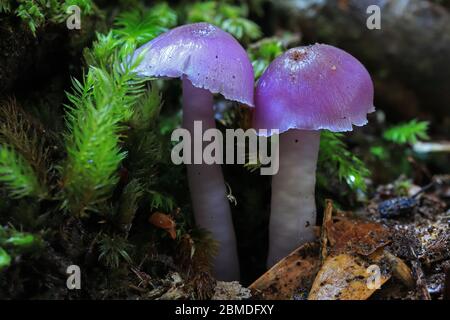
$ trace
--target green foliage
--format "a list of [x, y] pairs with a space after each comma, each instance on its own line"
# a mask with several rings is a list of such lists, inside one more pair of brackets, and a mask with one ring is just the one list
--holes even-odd
[[264, 39], [253, 45], [248, 49], [248, 53], [250, 58], [251, 59], [255, 74], [255, 79], [257, 79], [262, 75], [269, 65], [275, 58], [283, 53], [284, 49], [281, 42], [276, 39], [268, 38], [270, 39]]
[[128, 252], [131, 248], [131, 246], [125, 239], [118, 236], [111, 237], [107, 235], [102, 235], [99, 241], [99, 251], [100, 249], [99, 261], [102, 261], [107, 267], [112, 268], [118, 268], [120, 264], [121, 260], [131, 263], [131, 259]]
[[[160, 94], [155, 90], [146, 93], [144, 83], [146, 79], [138, 77], [134, 72], [142, 57], [131, 61], [129, 59], [138, 45], [149, 40], [176, 22], [174, 12], [166, 5], [159, 5], [142, 14], [137, 11], [126, 13], [119, 17], [116, 29], [106, 35], [98, 34], [92, 49], [85, 52], [85, 57], [90, 66], [83, 83], [74, 80], [74, 93], [68, 95], [71, 104], [67, 118], [69, 132], [66, 136], [68, 159], [63, 171], [65, 192], [67, 199], [66, 203], [77, 215], [83, 215], [87, 209], [95, 210], [96, 203], [104, 201], [118, 182], [117, 169], [126, 156], [126, 152], [121, 150], [119, 146], [123, 141], [121, 136], [127, 122], [139, 133], [141, 139], [130, 145], [132, 150], [135, 145], [141, 147], [139, 151], [155, 142], [143, 133], [158, 115], [160, 104]], [[143, 169], [146, 163], [141, 162]], [[149, 148], [147, 153], [155, 149]]]
[[17, 253], [22, 253], [27, 251], [31, 248], [37, 248], [42, 247], [42, 239], [39, 237], [30, 233], [21, 232], [16, 230], [12, 228], [7, 228], [0, 226], [0, 247], [6, 248]]
[[33, 118], [23, 110], [18, 105], [14, 99], [1, 103], [0, 114], [0, 143], [8, 146], [19, 154], [32, 168], [43, 189], [46, 188], [48, 177], [51, 167], [48, 163], [50, 139], [48, 136], [48, 131], [43, 128], [41, 124], [37, 119]]
[[42, 197], [44, 193], [32, 168], [28, 162], [20, 155], [15, 151], [6, 145], [0, 144], [0, 183], [6, 186], [12, 198], [35, 197]]
[[161, 107], [161, 96], [156, 86], [151, 85], [147, 92], [139, 99], [134, 108], [133, 116], [129, 122], [130, 130], [127, 141], [127, 147], [129, 154], [127, 165], [132, 172], [132, 176], [142, 181], [147, 191], [154, 182], [156, 171], [156, 167], [162, 160], [161, 156], [163, 152], [162, 138], [156, 125]]
[[123, 191], [120, 199], [119, 208], [119, 222], [122, 227], [125, 231], [129, 231], [131, 225], [139, 205], [139, 201], [142, 197], [144, 193], [144, 187], [142, 183], [140, 183], [138, 179], [133, 179], [126, 185]]
[[[71, 239], [75, 248], [92, 252], [98, 248], [100, 262], [111, 268], [116, 268], [124, 262], [131, 263], [129, 251], [133, 248], [127, 237], [138, 209], [146, 213], [150, 210], [173, 211], [175, 207], [174, 196], [163, 186], [172, 184], [174, 180], [165, 170], [159, 175], [159, 166], [170, 165], [167, 161], [169, 142], [162, 138], [161, 129], [158, 122], [162, 103], [159, 89], [154, 83], [144, 84], [149, 80], [137, 76], [134, 70], [142, 58], [130, 59], [137, 46], [176, 24], [176, 15], [167, 5], [161, 4], [141, 13], [132, 13], [119, 17], [115, 29], [105, 34], [98, 34], [91, 48], [84, 51], [87, 67], [79, 80], [73, 79], [73, 87], [67, 95], [68, 99], [65, 118], [66, 130], [61, 135], [50, 132], [27, 114], [14, 103], [0, 105], [0, 182], [2, 194], [11, 194], [1, 205], [2, 213], [10, 209], [15, 212], [1, 218], [12, 224], [17, 224], [26, 229], [41, 232], [50, 249], [46, 254], [53, 255], [51, 248], [56, 239]], [[43, 240], [35, 234], [18, 232], [0, 241], [0, 257], [2, 266], [6, 266], [16, 261], [15, 257], [22, 249], [34, 247]], [[41, 13], [45, 20], [28, 18], [36, 30], [40, 24], [49, 21], [50, 8], [42, 7], [43, 1], [23, 1], [22, 13]], [[76, 4], [87, 10], [94, 10], [89, 1], [48, 1], [57, 4]], [[77, 259], [78, 253], [74, 250], [63, 251], [64, 258]], [[20, 201], [9, 201], [9, 197], [20, 198], [31, 197]], [[148, 245], [149, 235], [145, 235], [144, 247]], [[149, 19], [141, 25], [138, 17]], [[25, 5], [36, 6], [28, 12]], [[180, 168], [174, 170], [178, 179]], [[129, 237], [135, 242], [136, 233]], [[47, 202], [37, 202], [44, 197]], [[17, 8], [12, 6], [11, 13]], [[29, 223], [33, 218], [36, 223]]]
[[412, 184], [413, 184], [412, 180], [406, 179], [405, 180], [404, 176], [402, 176], [394, 182], [394, 186], [395, 194], [399, 196], [408, 196], [408, 193], [411, 188]]
[[404, 123], [398, 125], [390, 128], [384, 132], [383, 137], [388, 141], [393, 142], [400, 145], [407, 144], [415, 144], [419, 140], [425, 140], [429, 139], [427, 132], [429, 124], [427, 121], [418, 121], [415, 119], [411, 120], [411, 121]]
[[428, 132], [429, 123], [426, 121], [418, 121], [414, 118], [413, 120], [393, 126], [384, 131], [382, 135], [379, 139], [369, 150], [372, 156], [372, 160], [380, 170], [377, 174], [378, 177], [382, 177], [387, 183], [392, 176], [397, 176], [401, 174], [409, 175], [413, 169], [409, 160], [414, 154], [411, 146], [421, 140], [425, 140], [429, 139]]
[[151, 85], [145, 93], [139, 100], [134, 107], [133, 115], [130, 120], [130, 124], [133, 128], [141, 133], [144, 131], [151, 130], [159, 115], [161, 108], [162, 104], [161, 99], [161, 95], [159, 91], [155, 85]]
[[0, 0], [0, 13], [9, 13], [11, 10], [11, 5], [10, 0]]
[[215, 25], [228, 32], [238, 39], [246, 42], [257, 39], [262, 35], [259, 26], [252, 21], [246, 18], [248, 15], [248, 7], [244, 4], [237, 6], [231, 5], [223, 2], [209, 1], [204, 2], [197, 2], [188, 7], [187, 12], [187, 21], [191, 23], [196, 22], [207, 22]]
[[97, 33], [97, 40], [93, 44], [92, 49], [85, 49], [84, 53], [84, 57], [88, 65], [103, 68], [110, 68], [114, 63], [116, 49], [120, 47], [122, 42], [117, 40], [114, 36], [112, 31], [104, 35], [104, 34]]
[[172, 212], [175, 206], [174, 200], [170, 197], [156, 191], [150, 191], [151, 205], [150, 204], [151, 210], [159, 210], [165, 212]]
[[16, 15], [22, 19], [29, 27], [33, 34], [35, 34], [37, 28], [42, 25], [45, 21], [45, 17], [43, 11], [44, 8], [42, 7], [40, 2], [21, 0], [19, 0], [19, 5], [16, 11]]
[[95, 7], [93, 0], [65, 0], [63, 3], [62, 7], [67, 14], [67, 9], [71, 7], [72, 6], [76, 6], [80, 8], [82, 13], [82, 14], [87, 15], [93, 14], [94, 10], [94, 5]]
[[[118, 181], [117, 170], [126, 153], [120, 150], [121, 133], [124, 129], [123, 122], [129, 120], [132, 114], [132, 107], [144, 90], [143, 79], [137, 77], [133, 70], [139, 63], [141, 59], [131, 62], [127, 58], [134, 52], [134, 46], [124, 44], [119, 50], [105, 56], [97, 56], [102, 67], [91, 66], [83, 83], [74, 80], [74, 93], [67, 96], [72, 104], [68, 109], [67, 124], [69, 131], [66, 136], [67, 154], [67, 160], [63, 170], [64, 187], [68, 201], [68, 206], [78, 215], [83, 215], [86, 209], [94, 209], [94, 205], [108, 196]], [[112, 65], [108, 68], [103, 66], [107, 64], [101, 60], [111, 61]], [[98, 40], [110, 41], [107, 36]]]
[[92, 0], [19, 0], [15, 1], [9, 0], [3, 0], [0, 3], [0, 12], [10, 12], [14, 7], [14, 12], [23, 22], [27, 24], [33, 34], [35, 34], [37, 29], [42, 26], [47, 22], [62, 23], [67, 19], [69, 12], [66, 11], [70, 6], [75, 5], [81, 9], [82, 14], [89, 15], [93, 13], [94, 4], [93, 4]]
[[7, 267], [11, 264], [11, 257], [4, 249], [0, 247], [0, 271]]
[[[159, 5], [144, 13], [136, 11], [123, 14], [118, 18], [117, 29], [105, 35], [98, 34], [92, 49], [85, 52], [85, 57], [90, 66], [83, 83], [74, 80], [74, 93], [69, 95], [70, 105], [67, 120], [69, 132], [66, 136], [68, 159], [63, 169], [64, 185], [67, 199], [66, 203], [77, 215], [83, 215], [87, 209], [95, 210], [95, 205], [105, 200], [118, 182], [117, 169], [126, 156], [126, 152], [121, 150], [119, 145], [124, 141], [121, 136], [127, 122], [137, 126], [146, 120], [151, 121], [150, 117], [155, 117], [159, 109], [159, 93], [152, 92], [145, 94], [144, 79], [137, 76], [133, 71], [141, 60], [141, 57], [132, 61], [129, 58], [133, 53], [137, 45], [147, 41], [176, 22], [176, 17], [171, 9], [166, 5]], [[145, 119], [135, 120], [142, 115]]]
[[170, 28], [176, 25], [177, 19], [177, 15], [167, 4], [163, 3], [145, 11], [139, 10], [135, 10], [123, 13], [118, 16], [115, 23], [116, 29], [114, 32], [116, 38], [134, 43], [139, 46], [149, 41], [160, 34], [166, 31]]
[[41, 238], [32, 234], [17, 231], [11, 228], [6, 228], [0, 225], [0, 271], [7, 267], [11, 264], [12, 256], [30, 251], [34, 252], [43, 247], [43, 243]]
[[318, 163], [318, 175], [322, 176], [317, 180], [322, 181], [326, 181], [325, 177], [336, 173], [340, 181], [344, 180], [352, 190], [360, 189], [364, 191], [366, 190], [366, 185], [365, 180], [370, 174], [369, 169], [365, 166], [363, 162], [348, 150], [345, 144], [342, 140], [343, 134], [330, 132], [325, 130], [321, 132], [320, 149]]
[[370, 153], [378, 159], [380, 160], [384, 160], [388, 158], [388, 152], [383, 146], [379, 145], [375, 146], [372, 146], [370, 149]]

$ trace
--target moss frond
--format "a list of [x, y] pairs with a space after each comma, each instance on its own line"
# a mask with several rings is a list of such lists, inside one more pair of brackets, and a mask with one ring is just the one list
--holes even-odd
[[152, 130], [155, 126], [162, 106], [161, 95], [160, 91], [157, 89], [156, 85], [151, 85], [148, 89], [140, 98], [137, 102], [133, 109], [133, 116], [130, 120], [130, 125], [134, 130], [139, 132], [139, 134]]
[[126, 232], [128, 232], [130, 228], [135, 215], [138, 208], [139, 202], [142, 197], [144, 193], [144, 187], [142, 183], [137, 179], [132, 179], [125, 187], [122, 193], [120, 200], [118, 214], [119, 223]]
[[13, 198], [34, 197], [44, 197], [45, 193], [40, 185], [37, 177], [30, 164], [19, 154], [11, 148], [4, 144], [0, 144], [0, 183], [5, 186], [9, 194]]
[[133, 177], [141, 180], [148, 190], [154, 182], [158, 164], [162, 161], [163, 148], [163, 144], [161, 136], [158, 129], [158, 119], [161, 106], [161, 97], [159, 91], [153, 84], [150, 89], [143, 95], [135, 105], [133, 109], [133, 115], [129, 122], [130, 129], [126, 143], [126, 147], [129, 153], [126, 166], [130, 169]]
[[0, 13], [9, 13], [11, 10], [11, 5], [10, 0], [0, 0]]
[[[117, 171], [121, 162], [126, 156], [126, 152], [121, 150], [120, 145], [122, 138], [121, 132], [124, 131], [124, 122], [130, 119], [133, 111], [132, 107], [144, 92], [144, 79], [137, 77], [133, 71], [141, 59], [129, 63], [128, 58], [133, 51], [135, 47], [126, 45], [121, 48], [103, 56], [91, 55], [98, 59], [101, 66], [97, 67], [91, 66], [83, 82], [73, 81], [74, 93], [68, 95], [71, 104], [68, 108], [67, 119], [68, 134], [66, 134], [67, 160], [62, 170], [64, 190], [67, 198], [66, 205], [77, 215], [83, 216], [87, 209], [95, 210], [95, 205], [105, 200], [111, 193], [118, 180]], [[112, 65], [108, 68], [103, 66], [108, 64], [103, 59], [108, 60], [112, 57]], [[99, 43], [103, 41], [110, 42], [109, 37], [99, 38]]]
[[11, 264], [11, 260], [12, 260], [10, 255], [4, 249], [0, 247], [0, 271], [1, 271], [6, 268]]
[[231, 34], [239, 40], [246, 42], [260, 38], [262, 33], [258, 25], [247, 18], [248, 14], [248, 8], [246, 4], [242, 4], [239, 6], [232, 5], [223, 2], [209, 1], [198, 2], [189, 6], [187, 10], [187, 21], [191, 23], [196, 22], [207, 22], [216, 25]]
[[171, 212], [175, 209], [175, 204], [174, 199], [167, 195], [165, 195], [159, 192], [151, 190], [150, 193], [150, 204], [151, 210], [160, 210], [164, 212]]
[[134, 43], [139, 46], [147, 42], [176, 25], [177, 20], [177, 16], [174, 10], [173, 10], [165, 3], [157, 5], [146, 11], [140, 10], [135, 10], [122, 13], [116, 18], [114, 34], [116, 38], [125, 41]]
[[277, 57], [283, 53], [284, 49], [282, 44], [280, 40], [268, 38], [269, 39], [263, 39], [257, 42], [256, 45], [249, 47], [248, 51], [254, 70], [255, 74], [255, 78], [258, 79], [264, 72], [272, 61]]
[[115, 269], [119, 267], [121, 261], [125, 261], [131, 264], [131, 259], [128, 252], [131, 248], [131, 245], [123, 238], [116, 236], [111, 237], [107, 235], [103, 235], [99, 241], [99, 251], [100, 249], [99, 261], [102, 261], [106, 266], [110, 268]]
[[427, 133], [429, 122], [425, 121], [418, 121], [415, 119], [411, 120], [411, 121], [394, 126], [388, 129], [384, 132], [383, 136], [386, 140], [400, 145], [409, 144], [414, 144], [420, 140], [428, 140], [429, 138]]
[[20, 108], [14, 99], [1, 102], [0, 115], [0, 143], [11, 146], [15, 150], [30, 164], [36, 174], [39, 181], [42, 186], [46, 186], [51, 167], [49, 159], [49, 151], [51, 144], [48, 132], [37, 120], [33, 118]]
[[13, 253], [23, 253], [38, 249], [43, 247], [43, 241], [40, 236], [25, 232], [20, 232], [13, 228], [0, 226], [0, 246], [8, 250], [10, 254]]
[[215, 280], [212, 276], [211, 272], [212, 268], [212, 261], [217, 252], [218, 247], [216, 242], [208, 231], [201, 229], [194, 229], [189, 234], [185, 234], [179, 241], [177, 259], [179, 262], [183, 271], [186, 275], [190, 284], [193, 288], [197, 299], [207, 299], [211, 297], [214, 291]]
[[353, 190], [359, 189], [365, 191], [367, 187], [366, 184], [365, 179], [370, 176], [370, 171], [359, 158], [350, 152], [344, 142], [342, 141], [343, 135], [339, 133], [335, 133], [323, 130], [321, 133], [320, 149], [318, 163], [318, 181], [326, 181], [325, 176], [337, 174], [339, 180], [344, 181]]

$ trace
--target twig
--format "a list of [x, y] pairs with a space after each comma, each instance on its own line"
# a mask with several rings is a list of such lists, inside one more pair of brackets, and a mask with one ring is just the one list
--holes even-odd
[[147, 290], [144, 289], [131, 284], [130, 283], [129, 288], [133, 289], [142, 293], [145, 293]]
[[321, 232], [321, 245], [320, 256], [322, 263], [326, 259], [327, 255], [327, 250], [328, 238], [327, 229], [326, 227], [329, 221], [332, 221], [333, 205], [333, 204], [332, 200], [328, 199], [325, 200], [326, 204], [326, 207], [325, 207], [323, 220]]

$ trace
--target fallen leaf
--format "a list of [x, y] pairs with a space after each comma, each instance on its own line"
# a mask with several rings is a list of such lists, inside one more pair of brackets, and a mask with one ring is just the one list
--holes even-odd
[[[343, 253], [336, 256], [331, 256], [327, 257], [322, 266], [315, 279], [308, 297], [309, 300], [365, 300], [371, 296], [376, 290], [390, 278], [390, 274], [385, 272], [382, 268], [371, 264], [370, 262], [360, 257]], [[378, 268], [378, 279], [370, 278], [374, 274], [368, 271]], [[378, 281], [374, 286], [372, 281]]]
[[379, 223], [365, 221], [345, 219], [346, 218], [335, 221], [328, 221], [325, 225], [327, 232], [328, 239], [330, 243], [332, 253], [335, 255], [342, 253], [355, 253], [367, 256], [374, 252], [379, 248], [386, 246], [390, 241], [390, 230]]
[[403, 260], [397, 257], [385, 249], [381, 249], [376, 251], [372, 254], [369, 257], [373, 263], [380, 265], [384, 264], [388, 265], [393, 275], [402, 282], [406, 287], [411, 288], [415, 287], [416, 283], [412, 275], [411, 269], [407, 266]]
[[319, 251], [319, 245], [316, 243], [306, 243], [281, 260], [252, 284], [248, 288], [252, 290], [253, 295], [260, 299], [279, 300], [293, 299], [294, 294], [298, 288], [309, 288], [320, 266]]

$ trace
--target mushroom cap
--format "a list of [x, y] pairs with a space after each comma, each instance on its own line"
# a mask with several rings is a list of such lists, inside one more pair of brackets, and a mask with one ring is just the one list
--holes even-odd
[[206, 89], [213, 93], [219, 93], [229, 100], [237, 101], [252, 106], [254, 105], [253, 97], [254, 93], [254, 74], [252, 65], [246, 52], [234, 37], [219, 28], [207, 23], [196, 23], [177, 27], [159, 36], [136, 50], [134, 57], [145, 49], [144, 58], [137, 69], [138, 75], [156, 77], [179, 77], [186, 76], [195, 87]]
[[374, 91], [372, 80], [367, 70], [358, 60], [348, 53], [333, 46], [321, 44], [316, 44], [310, 46], [294, 48], [287, 51], [273, 61], [258, 82], [255, 95], [256, 106], [253, 120], [255, 129], [278, 129], [280, 133], [291, 129], [314, 130], [327, 129], [335, 132], [352, 131], [352, 125], [362, 126], [367, 123], [367, 114], [375, 110], [373, 103]]

